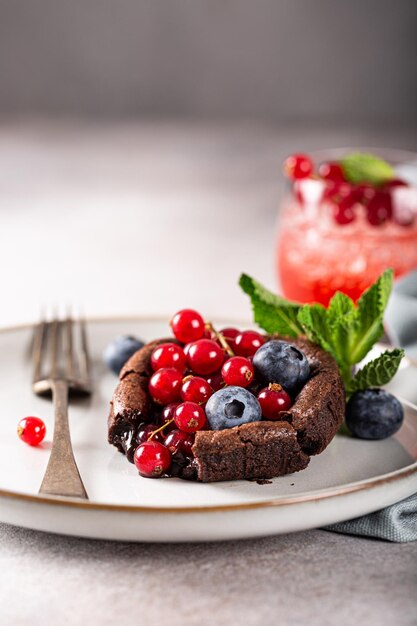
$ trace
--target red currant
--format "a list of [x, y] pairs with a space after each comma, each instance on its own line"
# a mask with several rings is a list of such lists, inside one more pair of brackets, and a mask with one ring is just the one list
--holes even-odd
[[[151, 424], [147, 424], [141, 427], [138, 431], [137, 435], [137, 439], [138, 445], [142, 443], [149, 440], [150, 435], [160, 427], [152, 423]], [[164, 439], [163, 431], [156, 433], [152, 438], [153, 441], [157, 441], [162, 443]]]
[[353, 208], [354, 204], [351, 198], [346, 198], [348, 199], [343, 200], [338, 204], [334, 204], [332, 208], [334, 220], [340, 225], [346, 225], [352, 222], [356, 219], [356, 215]]
[[366, 216], [369, 223], [374, 226], [378, 226], [381, 225], [391, 218], [392, 214], [392, 208], [390, 194], [378, 191], [368, 203]]
[[390, 179], [392, 180], [386, 182], [383, 186], [383, 190], [388, 190], [401, 186], [408, 186], [407, 182], [401, 179], [397, 178]]
[[318, 171], [319, 176], [324, 179], [327, 180], [338, 182], [344, 181], [345, 179], [344, 173], [343, 169], [339, 163], [335, 162], [324, 162], [319, 166]]
[[169, 451], [162, 443], [153, 440], [142, 443], [138, 446], [134, 454], [134, 463], [142, 476], [152, 478], [158, 478], [165, 472], [167, 472], [171, 464], [171, 455]]
[[253, 356], [261, 345], [265, 344], [265, 338], [259, 333], [255, 331], [243, 331], [236, 336], [235, 343], [235, 353], [239, 356]]
[[186, 357], [182, 348], [176, 344], [172, 343], [163, 343], [156, 347], [152, 353], [151, 358], [151, 364], [154, 371], [156, 371], [162, 368], [174, 368], [182, 372], [184, 372], [186, 365]]
[[204, 428], [206, 422], [206, 417], [203, 408], [199, 405], [193, 402], [184, 402], [177, 407], [174, 418], [177, 428], [186, 433], [193, 433]]
[[191, 309], [183, 309], [175, 314], [171, 320], [170, 324], [173, 332], [177, 340], [186, 343], [192, 342], [202, 338], [205, 332], [205, 324], [201, 315], [197, 312]]
[[182, 382], [182, 374], [176, 368], [162, 368], [153, 374], [149, 382], [149, 392], [155, 402], [165, 405], [180, 400], [180, 394]]
[[343, 199], [347, 199], [351, 197], [353, 192], [352, 186], [348, 183], [344, 181], [336, 181], [330, 180], [326, 182], [326, 187], [324, 193], [324, 197], [338, 203]]
[[375, 196], [376, 192], [375, 188], [371, 185], [367, 183], [362, 183], [355, 186], [353, 192], [355, 196], [356, 201], [364, 205], [367, 205], [371, 199]]
[[289, 178], [296, 180], [306, 178], [312, 174], [313, 170], [313, 164], [311, 160], [307, 155], [303, 154], [295, 154], [290, 156], [285, 160], [283, 168], [285, 175]]
[[230, 348], [234, 351], [234, 341], [237, 336], [240, 332], [238, 329], [231, 327], [226, 327], [220, 331], [221, 335], [224, 337]]
[[17, 431], [19, 437], [22, 441], [31, 446], [36, 446], [40, 444], [43, 440], [45, 436], [46, 432], [46, 428], [43, 420], [38, 417], [33, 416], [29, 416], [20, 420], [18, 424]]
[[227, 385], [231, 385], [243, 387], [246, 387], [250, 385], [254, 378], [254, 369], [252, 364], [246, 357], [236, 356], [227, 360], [222, 367], [222, 375], [224, 380]]
[[225, 386], [225, 385], [221, 372], [216, 372], [214, 373], [209, 375], [206, 379], [209, 385], [210, 385], [214, 392], [219, 390]]
[[222, 365], [224, 360], [224, 353], [220, 346], [214, 341], [206, 339], [201, 339], [190, 344], [187, 350], [187, 362], [191, 370], [196, 373], [202, 375], [207, 375], [212, 373], [219, 369]]
[[287, 411], [291, 406], [291, 399], [287, 392], [277, 383], [271, 383], [268, 387], [261, 390], [258, 394], [258, 400], [261, 406], [262, 412], [264, 417], [270, 420], [279, 420], [283, 418], [282, 413]]
[[180, 430], [172, 430], [168, 435], [164, 443], [172, 455], [179, 451], [188, 456], [192, 455], [192, 447], [194, 443], [195, 438], [193, 433], [187, 433]]
[[194, 402], [201, 405], [206, 403], [209, 398], [213, 393], [213, 390], [207, 381], [207, 380], [201, 377], [189, 376], [184, 379], [181, 391], [181, 396], [184, 401]]
[[165, 406], [162, 411], [161, 416], [161, 420], [162, 424], [164, 424], [170, 421], [174, 418], [176, 408], [181, 403], [179, 402], [174, 402]]

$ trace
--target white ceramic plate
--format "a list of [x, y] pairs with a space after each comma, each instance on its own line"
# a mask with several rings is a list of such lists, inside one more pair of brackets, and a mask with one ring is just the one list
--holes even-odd
[[[89, 337], [93, 360], [95, 382], [93, 398], [70, 406], [70, 424], [76, 459], [90, 499], [86, 502], [38, 496], [37, 492], [48, 461], [53, 426], [51, 402], [32, 395], [29, 355], [31, 328], [5, 329], [0, 335], [0, 520], [40, 530], [96, 538], [141, 541], [198, 541], [251, 537], [303, 530], [351, 518], [374, 511], [400, 500], [417, 491], [417, 410], [410, 405], [405, 406], [406, 417], [404, 425], [395, 437], [379, 442], [370, 442], [337, 436], [324, 453], [312, 459], [308, 468], [300, 473], [278, 478], [265, 485], [247, 481], [202, 484], [173, 479], [150, 480], [139, 477], [135, 467], [107, 443], [106, 421], [109, 401], [117, 380], [102, 364], [101, 357], [104, 346], [117, 335], [129, 333], [147, 339], [167, 335], [167, 320], [138, 319], [89, 322]], [[27, 447], [16, 436], [16, 423], [25, 415], [40, 415], [47, 422], [48, 432], [45, 442], [38, 448]], [[405, 363], [391, 387], [399, 396], [417, 404], [417, 368]]]

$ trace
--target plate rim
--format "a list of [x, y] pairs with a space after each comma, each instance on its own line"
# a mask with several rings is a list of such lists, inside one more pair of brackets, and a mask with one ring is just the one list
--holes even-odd
[[[260, 501], [241, 503], [178, 507], [169, 507], [114, 504], [87, 501], [59, 496], [48, 496], [0, 489], [0, 499], [11, 499], [26, 503], [62, 506], [70, 508], [113, 512], [136, 513], [166, 513], [170, 514], [205, 513], [216, 513], [226, 511], [232, 511], [273, 508], [340, 497], [389, 484], [409, 478], [417, 474], [417, 460], [403, 468], [372, 478], [348, 483], [342, 487], [326, 488], [292, 496], [287, 496]], [[157, 322], [166, 321], [167, 316], [150, 314], [138, 315], [130, 314], [126, 315], [106, 316], [85, 316], [86, 323], [139, 322]], [[16, 331], [33, 329], [37, 322], [28, 322], [15, 325], [0, 327], [0, 334], [5, 334]], [[239, 319], [225, 316], [222, 320], [236, 323]], [[409, 359], [413, 368], [417, 365], [414, 361]], [[239, 320], [245, 323], [252, 323], [246, 320]], [[413, 404], [406, 402], [412, 407], [417, 409]]]

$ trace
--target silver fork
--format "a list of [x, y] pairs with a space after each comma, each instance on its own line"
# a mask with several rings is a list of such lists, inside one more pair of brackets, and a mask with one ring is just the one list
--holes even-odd
[[[85, 320], [76, 322], [68, 317], [64, 320], [41, 321], [34, 329], [32, 360], [33, 370], [33, 390], [36, 394], [52, 396], [55, 412], [54, 430], [51, 453], [46, 471], [38, 493], [84, 499], [88, 497], [76, 464], [71, 443], [68, 419], [68, 405], [69, 397], [75, 395], [91, 395], [91, 383], [90, 362], [87, 344]], [[75, 326], [79, 327], [77, 337], [75, 333]]]

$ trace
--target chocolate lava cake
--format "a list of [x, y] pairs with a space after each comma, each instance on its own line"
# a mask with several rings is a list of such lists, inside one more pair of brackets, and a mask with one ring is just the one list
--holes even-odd
[[[285, 412], [283, 421], [268, 421], [264, 419], [221, 430], [200, 430], [195, 433], [195, 440], [192, 447], [193, 459], [185, 458], [181, 455], [174, 455], [170, 475], [205, 482], [246, 479], [267, 479], [295, 472], [306, 468], [312, 455], [321, 453], [334, 437], [343, 420], [345, 405], [344, 388], [336, 362], [328, 353], [304, 338], [272, 337], [288, 342], [303, 352], [307, 358], [310, 368], [310, 377], [294, 398], [292, 406]], [[138, 446], [137, 433], [142, 424], [154, 421], [159, 409], [148, 393], [148, 383], [153, 373], [150, 356], [157, 345], [167, 342], [179, 343], [170, 338], [153, 341], [136, 352], [127, 362], [120, 372], [120, 380], [111, 400], [108, 422], [108, 440], [132, 462], [135, 450]]]

